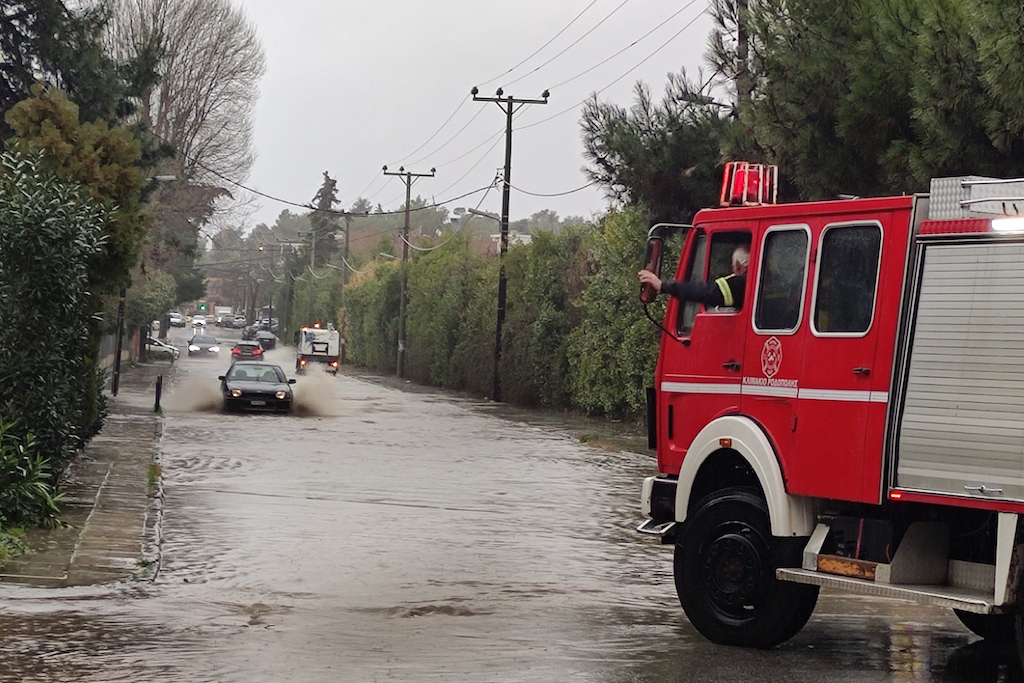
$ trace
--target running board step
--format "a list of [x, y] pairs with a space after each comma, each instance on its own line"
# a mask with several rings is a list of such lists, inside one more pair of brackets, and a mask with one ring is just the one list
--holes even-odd
[[987, 614], [999, 611], [991, 593], [964, 588], [935, 585], [894, 585], [803, 569], [789, 568], [778, 568], [775, 577], [780, 580], [835, 588], [868, 595], [908, 600], [957, 609], [967, 612]]
[[648, 519], [639, 525], [636, 530], [638, 533], [663, 537], [668, 533], [674, 529], [677, 523], [675, 521], [657, 522], [652, 519]]

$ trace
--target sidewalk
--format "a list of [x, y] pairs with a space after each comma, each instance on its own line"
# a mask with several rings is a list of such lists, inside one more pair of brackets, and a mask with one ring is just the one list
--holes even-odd
[[162, 510], [162, 495], [157, 457], [164, 419], [154, 412], [156, 378], [162, 374], [165, 392], [170, 383], [173, 366], [166, 360], [140, 365], [123, 365], [116, 398], [107, 393], [109, 411], [103, 431], [93, 438], [65, 475], [62, 519], [68, 527], [59, 529], [28, 531], [25, 536], [31, 552], [14, 559], [0, 569], [0, 583], [16, 583], [54, 587], [85, 585], [150, 578], [159, 564], [159, 523]]

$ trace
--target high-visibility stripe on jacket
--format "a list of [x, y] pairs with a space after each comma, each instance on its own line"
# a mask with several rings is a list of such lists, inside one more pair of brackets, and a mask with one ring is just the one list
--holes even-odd
[[715, 282], [722, 294], [723, 304], [726, 307], [734, 307], [734, 299], [728, 280], [732, 275], [716, 279]]

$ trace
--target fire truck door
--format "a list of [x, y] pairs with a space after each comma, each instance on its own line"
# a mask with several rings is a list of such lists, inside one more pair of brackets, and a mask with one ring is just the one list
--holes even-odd
[[[867, 448], [868, 420], [884, 421], [887, 391], [872, 391], [873, 387], [888, 376], [889, 366], [876, 367], [875, 362], [879, 324], [875, 321], [883, 225], [877, 221], [829, 224], [820, 231], [803, 352], [803, 365], [800, 375], [793, 448], [788, 476], [789, 493], [852, 501], [877, 502], [881, 460], [881, 430], [872, 448]], [[876, 464], [873, 476], [865, 470], [869, 461]]]
[[[665, 426], [661, 436], [667, 438], [669, 450], [677, 456], [670, 459], [676, 469], [691, 441], [708, 422], [722, 415], [738, 413], [739, 408], [744, 338], [744, 322], [742, 312], [735, 308], [710, 308], [696, 302], [672, 301], [676, 315], [669, 318], [680, 341], [669, 341], [662, 362], [661, 387], [663, 394], [661, 421]], [[707, 282], [730, 273], [732, 253], [738, 245], [749, 245], [751, 233], [734, 229], [709, 233], [697, 231], [693, 238], [687, 266], [682, 275], [686, 280]]]
[[795, 426], [795, 411], [802, 358], [803, 335], [799, 335], [806, 288], [810, 238], [810, 231], [807, 225], [779, 225], [769, 227], [765, 232], [755, 258], [752, 253], [751, 273], [756, 273], [755, 292], [749, 337], [746, 343], [742, 393], [742, 411], [760, 423], [777, 449], [784, 474], [793, 469], [788, 462], [792, 455], [792, 437]]

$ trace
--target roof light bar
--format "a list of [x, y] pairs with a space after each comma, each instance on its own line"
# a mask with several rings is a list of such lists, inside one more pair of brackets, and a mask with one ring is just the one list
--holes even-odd
[[778, 170], [777, 165], [758, 164], [742, 161], [726, 162], [720, 198], [720, 206], [750, 206], [777, 203], [777, 192]]

